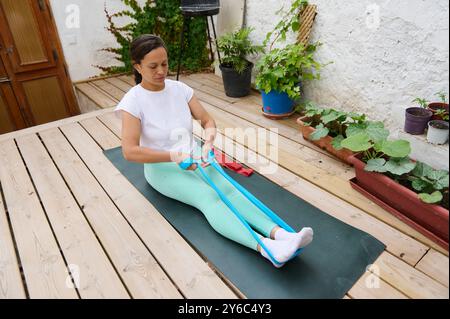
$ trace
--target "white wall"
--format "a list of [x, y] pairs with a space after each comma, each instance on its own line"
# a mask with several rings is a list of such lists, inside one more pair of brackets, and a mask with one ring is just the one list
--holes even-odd
[[[117, 42], [111, 33], [106, 30], [107, 25], [107, 21], [104, 9], [105, 3], [109, 13], [114, 13], [122, 10], [127, 7], [119, 0], [50, 0], [53, 14], [56, 22], [66, 61], [68, 65], [72, 81], [77, 81], [101, 74], [101, 70], [92, 65], [99, 65], [103, 66], [120, 65], [113, 58], [111, 53], [98, 51], [101, 49], [109, 47], [118, 47]], [[74, 9], [79, 11], [79, 28], [76, 24], [76, 12]], [[128, 19], [114, 19], [120, 23], [125, 23]], [[138, 0], [142, 5], [146, 0]]]
[[[306, 87], [306, 96], [320, 105], [367, 113], [370, 118], [384, 121], [390, 129], [400, 129], [403, 125], [404, 109], [412, 105], [411, 100], [418, 96], [431, 99], [436, 92], [443, 90], [448, 93], [449, 81], [449, 0], [346, 0], [312, 0], [318, 7], [318, 15], [313, 28], [312, 41], [319, 41], [323, 43], [316, 56], [319, 61], [325, 62], [334, 61], [323, 70], [321, 80], [309, 83]], [[291, 0], [247, 0], [246, 15], [246, 25], [255, 27], [254, 40], [261, 43], [266, 33], [271, 30], [279, 18], [273, 14], [281, 5], [290, 6]], [[375, 5], [379, 7], [380, 22], [378, 27], [372, 23]], [[295, 37], [291, 36], [289, 41], [295, 41]]]

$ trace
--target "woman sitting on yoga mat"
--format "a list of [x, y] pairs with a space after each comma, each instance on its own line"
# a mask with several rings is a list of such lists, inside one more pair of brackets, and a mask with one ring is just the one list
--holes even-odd
[[[184, 171], [178, 164], [189, 157], [206, 162], [208, 153], [211, 149], [216, 135], [216, 128], [214, 120], [205, 110], [195, 96], [192, 88], [181, 82], [167, 79], [168, 69], [168, 51], [162, 39], [153, 35], [141, 35], [132, 42], [130, 51], [134, 70], [136, 85], [128, 91], [116, 108], [122, 115], [122, 148], [125, 159], [133, 162], [144, 163], [145, 178], [152, 187], [164, 195], [195, 207], [202, 212], [212, 227], [220, 234], [249, 248], [259, 251], [263, 256], [270, 260], [269, 256], [245, 227], [220, 198], [214, 190], [197, 171], [197, 164], [193, 164]], [[282, 263], [280, 267], [299, 249], [312, 242], [313, 234], [312, 228], [303, 228], [299, 233], [292, 233], [280, 228], [225, 179], [222, 175], [207, 163], [201, 165], [215, 184], [228, 198], [252, 227], [261, 234], [262, 241], [278, 261]], [[200, 121], [206, 132], [206, 141], [202, 147], [197, 145], [192, 135], [193, 125], [193, 118]]]

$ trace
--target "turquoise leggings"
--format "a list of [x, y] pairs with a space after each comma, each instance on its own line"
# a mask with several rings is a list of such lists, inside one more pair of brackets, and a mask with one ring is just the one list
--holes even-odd
[[[202, 212], [210, 224], [218, 233], [251, 249], [257, 250], [257, 242], [246, 228], [220, 198], [213, 188], [206, 183], [198, 169], [194, 171], [186, 170], [182, 170], [175, 162], [163, 162], [161, 163], [148, 163], [144, 164], [145, 177], [148, 183], [156, 190], [164, 195], [195, 207]], [[216, 185], [227, 197], [237, 209], [248, 223], [258, 232], [268, 238], [272, 229], [277, 225], [263, 213], [211, 166], [207, 166], [204, 170]]]

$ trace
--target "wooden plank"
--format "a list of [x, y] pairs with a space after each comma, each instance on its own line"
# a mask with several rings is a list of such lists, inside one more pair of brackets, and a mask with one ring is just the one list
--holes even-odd
[[449, 299], [449, 289], [440, 283], [392, 255], [390, 253], [384, 252], [373, 265], [370, 266], [369, 270], [378, 275], [384, 280], [410, 298], [423, 299], [427, 298], [436, 299]]
[[95, 117], [81, 121], [80, 123], [92, 137], [96, 141], [102, 141], [101, 147], [104, 149], [109, 149], [117, 147], [121, 145], [121, 142], [119, 138], [112, 134], [110, 130], [102, 123]]
[[97, 80], [89, 83], [93, 85], [109, 97], [113, 97], [112, 98], [120, 101], [123, 97], [125, 94], [123, 91], [105, 80]]
[[130, 84], [123, 81], [118, 78], [112, 77], [104, 80], [118, 88], [124, 92], [128, 92], [134, 85], [130, 85]]
[[36, 133], [40, 131], [55, 127], [58, 127], [62, 125], [79, 121], [84, 119], [103, 114], [107, 113], [111, 113], [114, 108], [110, 108], [108, 109], [103, 109], [84, 114], [79, 115], [48, 123], [35, 126], [17, 131], [5, 134], [0, 135], [0, 142], [13, 139], [18, 137]]
[[111, 112], [109, 113], [103, 114], [98, 116], [97, 118], [116, 135], [119, 139], [120, 141], [121, 137], [121, 133], [122, 125], [121, 120], [117, 117], [115, 113]]
[[97, 76], [92, 78], [82, 80], [73, 82], [73, 86], [74, 84], [75, 86], [79, 84], [86, 83], [96, 80], [105, 80], [111, 78], [115, 78], [121, 76], [128, 75], [128, 73], [117, 73], [119, 74], [101, 76]]
[[236, 296], [205, 263], [187, 243], [159, 213], [154, 207], [114, 166], [104, 155], [101, 149], [78, 124], [70, 124], [60, 128], [93, 174], [107, 192], [121, 212], [132, 226], [173, 281], [187, 298], [236, 298]]
[[[181, 298], [181, 295], [151, 254], [124, 218], [98, 182], [92, 175], [79, 157], [58, 129], [53, 129], [39, 133], [41, 137], [77, 200], [89, 222], [129, 291], [134, 298]], [[105, 134], [94, 134], [99, 137]], [[89, 124], [90, 129], [94, 127]]]
[[358, 299], [408, 299], [408, 297], [403, 294], [393, 287], [382, 280], [377, 276], [369, 272], [365, 272], [365, 273], [357, 282], [348, 293], [351, 298]]
[[114, 100], [103, 92], [91, 84], [89, 83], [84, 83], [76, 85], [76, 89], [80, 91], [88, 97], [94, 102], [98, 105], [103, 108], [107, 108], [115, 106], [117, 104], [115, 100]]
[[0, 142], [0, 178], [10, 217], [12, 227], [21, 261], [30, 298], [78, 298], [76, 291], [67, 287], [66, 282], [68, 275], [67, 269], [45, 215], [28, 174], [13, 140]]
[[134, 78], [134, 76], [132, 75], [124, 75], [117, 77], [117, 78], [125, 82], [126, 83], [127, 83], [131, 86], [135, 86], [136, 84]]
[[[413, 265], [417, 263], [427, 251], [427, 247], [415, 240], [369, 215], [357, 208], [320, 188], [296, 175], [280, 166], [279, 166], [275, 174], [263, 174], [269, 179], [275, 182], [289, 191], [329, 214], [348, 224], [367, 232], [385, 243], [389, 251]], [[225, 136], [222, 135], [219, 130], [215, 142], [215, 146], [219, 149], [225, 145], [234, 145], [235, 155], [237, 160], [256, 170], [260, 171], [266, 164], [259, 162], [250, 164], [248, 158], [256, 158], [257, 154], [251, 149], [249, 149]], [[104, 114], [98, 118], [102, 121], [107, 122], [107, 125], [117, 136], [121, 136], [121, 129], [120, 120], [111, 114]], [[194, 134], [201, 138], [203, 130], [198, 122], [193, 121]]]
[[[65, 183], [44, 147], [36, 135], [30, 135], [17, 139], [17, 143], [25, 161], [48, 217], [49, 221], [61, 247], [67, 263], [76, 267], [79, 272], [79, 280], [77, 284], [82, 298], [130, 298], [115, 270], [109, 261], [107, 256], [100, 245]], [[100, 215], [103, 211], [99, 210], [95, 213]], [[86, 184], [79, 185], [86, 188]]]
[[[0, 186], [0, 299], [23, 299], [26, 297], [24, 287], [23, 285], [13, 241], [5, 209], [4, 210], [3, 194]], [[0, 165], [0, 171], [3, 170]], [[1, 171], [0, 176], [2, 175]]]
[[438, 252], [433, 249], [430, 249], [421, 261], [416, 265], [416, 269], [420, 270], [432, 278], [436, 280], [445, 286], [449, 288], [449, 258]]

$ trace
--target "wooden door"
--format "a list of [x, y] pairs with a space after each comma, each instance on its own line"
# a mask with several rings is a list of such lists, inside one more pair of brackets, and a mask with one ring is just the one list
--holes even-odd
[[11, 81], [9, 78], [3, 63], [0, 58], [0, 134], [6, 133], [12, 131], [19, 129], [25, 128], [26, 126], [22, 116], [15, 96], [12, 88]]
[[[2, 44], [0, 55], [4, 63], [5, 72], [10, 81], [10, 86], [14, 93], [19, 111], [26, 126], [31, 126], [45, 123], [80, 114], [62, 51], [55, 24], [51, 11], [48, 0], [0, 0], [0, 33]], [[14, 105], [8, 105], [9, 112], [13, 114]]]

